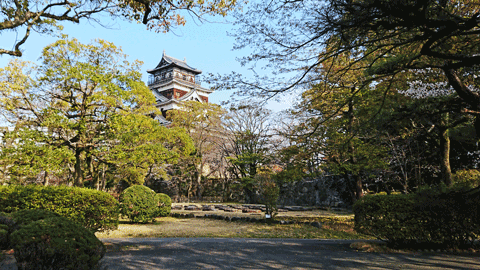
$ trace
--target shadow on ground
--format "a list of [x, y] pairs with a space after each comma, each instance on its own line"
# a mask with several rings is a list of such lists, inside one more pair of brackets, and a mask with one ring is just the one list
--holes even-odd
[[395, 253], [389, 254], [356, 252], [349, 247], [352, 241], [338, 240], [301, 240], [261, 239], [222, 239], [200, 238], [150, 239], [130, 238], [132, 239], [102, 239], [107, 245], [115, 247], [107, 253], [101, 264], [109, 269], [254, 269], [480, 269], [480, 259], [478, 254], [464, 254], [460, 255], [441, 253]]

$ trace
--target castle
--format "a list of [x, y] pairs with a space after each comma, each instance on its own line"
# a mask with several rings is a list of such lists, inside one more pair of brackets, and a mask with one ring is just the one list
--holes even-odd
[[185, 101], [194, 100], [200, 102], [208, 102], [208, 96], [214, 91], [201, 87], [201, 86], [196, 77], [203, 72], [188, 65], [185, 58], [183, 61], [166, 55], [164, 50], [161, 60], [158, 65], [153, 69], [146, 71], [150, 74], [148, 80], [148, 85], [156, 97], [157, 103], [157, 107], [161, 110], [162, 115], [157, 117], [157, 120], [164, 125], [168, 125], [169, 121], [166, 118], [166, 111], [173, 109], [178, 109], [181, 102]]

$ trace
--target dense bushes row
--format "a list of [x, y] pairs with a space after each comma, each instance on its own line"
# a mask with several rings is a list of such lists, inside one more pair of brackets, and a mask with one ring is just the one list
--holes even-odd
[[0, 186], [0, 211], [9, 213], [24, 209], [43, 209], [56, 213], [93, 231], [101, 231], [115, 229], [118, 224], [118, 203], [113, 196], [101, 191], [83, 188], [62, 186], [39, 186], [35, 185], [21, 186], [12, 185], [10, 186]]
[[65, 218], [56, 213], [45, 210], [37, 209], [30, 209], [26, 210], [21, 210], [10, 214], [0, 213], [0, 226], [2, 229], [0, 235], [2, 248], [13, 248], [17, 264], [18, 269], [94, 269], [98, 268], [98, 263], [105, 253], [105, 247], [101, 241], [97, 239], [93, 232], [76, 223]]
[[413, 194], [379, 195], [366, 196], [354, 205], [355, 221], [355, 228], [358, 232], [371, 235], [398, 245], [407, 244], [423, 244], [428, 245], [433, 244], [454, 247], [458, 247], [473, 243], [480, 235], [480, 192], [479, 188], [474, 189], [456, 188], [451, 190], [431, 189], [423, 189]]
[[46, 187], [45, 186], [0, 186], [0, 210], [8, 213], [0, 212], [0, 248], [5, 249], [13, 248], [18, 268], [23, 269], [93, 269], [98, 268], [98, 263], [105, 253], [105, 247], [95, 236], [93, 232], [117, 228], [120, 211], [134, 222], [148, 222], [158, 216], [166, 216], [170, 214], [171, 206], [171, 198], [164, 194], [157, 194], [149, 188], [142, 186], [134, 186], [127, 189], [122, 193], [120, 205], [110, 194], [88, 189], [61, 186], [57, 187]]

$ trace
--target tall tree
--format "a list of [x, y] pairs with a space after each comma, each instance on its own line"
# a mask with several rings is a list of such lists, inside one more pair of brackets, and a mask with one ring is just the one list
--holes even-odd
[[[76, 39], [62, 39], [48, 46], [43, 50], [41, 65], [29, 68], [25, 62], [14, 60], [6, 68], [0, 69], [0, 109], [3, 119], [15, 127], [14, 135], [15, 141], [11, 145], [11, 151], [25, 149], [17, 146], [34, 141], [34, 145], [42, 148], [57, 149], [69, 153], [63, 161], [70, 166], [73, 176], [73, 183], [81, 187], [86, 177], [95, 177], [95, 170], [99, 164], [116, 165], [119, 169], [127, 164], [132, 173], [144, 176], [149, 162], [158, 163], [173, 162], [181, 152], [189, 152], [192, 147], [190, 140], [176, 130], [166, 129], [148, 115], [159, 113], [155, 106], [155, 100], [152, 93], [141, 80], [139, 69], [140, 62], [128, 63], [125, 55], [114, 44], [101, 40], [89, 45], [80, 44]], [[31, 134], [36, 133], [34, 138], [22, 136]], [[136, 177], [137, 182], [144, 181], [140, 177]], [[178, 146], [173, 141], [182, 141]], [[135, 170], [131, 168], [141, 168], [141, 171]], [[55, 150], [46, 153], [54, 154]], [[50, 157], [43, 160], [54, 159]]]
[[271, 134], [269, 129], [270, 125], [270, 111], [261, 106], [259, 103], [241, 103], [231, 107], [228, 116], [225, 120], [225, 124], [228, 138], [224, 146], [233, 168], [233, 172], [242, 183], [244, 190], [244, 194], [246, 202], [254, 202], [253, 189], [256, 175], [261, 166], [269, 165], [269, 147]]
[[20, 38], [15, 37], [12, 41], [12, 49], [0, 48], [0, 55], [5, 54], [16, 56], [22, 56], [21, 46], [27, 41], [32, 31], [43, 33], [50, 33], [62, 29], [61, 22], [69, 22], [78, 23], [82, 20], [99, 21], [99, 17], [94, 15], [109, 15], [115, 17], [120, 17], [143, 24], [149, 29], [167, 32], [173, 27], [185, 24], [185, 13], [202, 20], [203, 15], [220, 15], [225, 16], [228, 11], [232, 10], [237, 3], [237, 0], [177, 0], [173, 1], [151, 0], [12, 0], [0, 2], [0, 35], [10, 31], [15, 31]]
[[438, 149], [437, 160], [441, 173], [442, 181], [448, 186], [452, 185], [452, 170], [450, 164], [451, 141], [449, 135], [452, 130], [466, 124], [471, 125], [473, 121], [471, 115], [461, 112], [466, 103], [460, 98], [449, 84], [442, 73], [431, 69], [428, 69], [409, 73], [408, 89], [398, 89], [398, 92], [409, 97], [399, 112], [398, 117], [408, 118], [411, 122], [415, 124], [417, 130], [424, 129], [423, 133], [435, 138], [436, 149]]
[[343, 175], [349, 180], [353, 200], [358, 199], [363, 196], [364, 187], [362, 174], [366, 174], [378, 169], [386, 168], [386, 153], [384, 147], [378, 142], [378, 132], [373, 124], [377, 111], [374, 107], [383, 100], [378, 94], [378, 90], [369, 84], [368, 77], [363, 74], [360, 68], [345, 69], [346, 66], [361, 66], [362, 62], [356, 63], [356, 58], [349, 54], [345, 53], [330, 61], [325, 61], [318, 69], [322, 81], [317, 84], [313, 84], [311, 88], [303, 93], [299, 109], [308, 112], [312, 118], [307, 120], [308, 126], [304, 129], [305, 136], [313, 136], [320, 137], [321, 147], [325, 156], [325, 170]]
[[[192, 168], [193, 175], [197, 191], [196, 194], [199, 199], [201, 199], [203, 190], [202, 177], [207, 177], [218, 172], [212, 170], [219, 154], [222, 152], [220, 147], [224, 139], [225, 135], [222, 119], [225, 113], [223, 109], [218, 105], [210, 103], [203, 103], [196, 101], [187, 101], [182, 104], [181, 109], [169, 111], [167, 117], [172, 123], [171, 126], [174, 127], [183, 128], [189, 135], [192, 139], [195, 147], [195, 151], [191, 157], [185, 157], [182, 161], [184, 166]], [[193, 186], [189, 185], [189, 195]]]
[[[316, 68], [322, 63], [338, 57], [343, 53], [353, 53], [363, 51], [355, 56], [357, 61], [366, 60], [363, 66], [351, 65], [344, 69], [356, 69], [360, 68], [372, 76], [372, 80], [391, 80], [406, 70], [416, 70], [429, 68], [436, 69], [444, 73], [448, 82], [464, 103], [463, 112], [472, 114], [478, 119], [475, 123], [478, 138], [480, 135], [480, 96], [476, 89], [478, 64], [480, 59], [478, 53], [480, 41], [478, 14], [480, 10], [477, 0], [461, 1], [424, 0], [426, 1], [366, 0], [357, 1], [345, 0], [313, 1], [314, 0], [284, 1], [258, 3], [250, 6], [246, 13], [238, 18], [237, 44], [235, 48], [253, 47], [254, 53], [241, 59], [242, 64], [252, 63], [253, 68], [262, 63], [274, 70], [273, 74], [279, 76], [265, 77], [256, 76], [253, 81], [244, 79], [238, 74], [233, 74], [219, 81], [220, 86], [237, 89], [239, 93], [252, 92], [259, 95], [269, 96], [297, 88], [305, 88], [321, 79], [316, 75]], [[287, 79], [277, 78], [286, 73]]]

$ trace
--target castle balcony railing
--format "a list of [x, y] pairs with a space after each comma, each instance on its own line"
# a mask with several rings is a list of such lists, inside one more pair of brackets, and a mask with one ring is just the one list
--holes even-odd
[[[147, 83], [148, 83], [148, 86], [172, 80], [172, 78], [170, 77], [161, 78], [157, 76], [156, 78], [154, 75], [149, 75]], [[193, 82], [187, 79], [183, 79], [182, 77], [178, 76], [175, 79], [183, 81], [193, 85], [201, 85], [201, 82], [198, 80], [195, 81], [197, 82]]]

